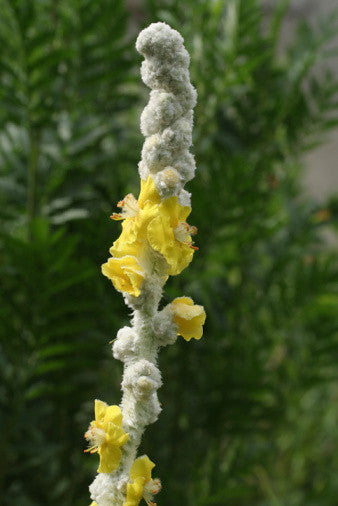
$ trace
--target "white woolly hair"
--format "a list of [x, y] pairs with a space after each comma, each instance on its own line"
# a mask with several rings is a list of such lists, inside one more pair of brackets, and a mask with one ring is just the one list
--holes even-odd
[[[145, 58], [141, 70], [141, 75], [145, 84], [151, 88], [150, 99], [141, 116], [141, 131], [146, 138], [142, 151], [142, 158], [139, 165], [139, 172], [142, 179], [146, 179], [150, 174], [154, 179], [157, 189], [163, 198], [173, 195], [179, 195], [185, 183], [194, 177], [195, 169], [194, 157], [189, 151], [192, 141], [193, 114], [192, 110], [196, 103], [196, 92], [190, 82], [188, 67], [190, 60], [189, 55], [183, 45], [183, 39], [181, 35], [165, 23], [153, 23], [140, 33], [137, 39], [136, 48]], [[167, 167], [173, 168], [179, 175], [175, 184], [168, 184], [165, 171]]]

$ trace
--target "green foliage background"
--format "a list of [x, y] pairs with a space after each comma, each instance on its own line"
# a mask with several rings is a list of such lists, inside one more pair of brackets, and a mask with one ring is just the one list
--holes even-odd
[[149, 94], [138, 75], [141, 59], [133, 47], [137, 32], [152, 21], [164, 20], [182, 33], [191, 56], [191, 78], [198, 91], [193, 149], [198, 165], [197, 178], [188, 186], [193, 195], [192, 223], [197, 224], [200, 250], [186, 273], [168, 282], [165, 298], [187, 294], [206, 307], [208, 317], [203, 340], [187, 343], [181, 340], [160, 354], [164, 383], [159, 395], [164, 408], [158, 422], [148, 430], [141, 449], [155, 461], [164, 486], [157, 502], [163, 506], [171, 504], [227, 506], [335, 506], [338, 498], [337, 447], [338, 268], [335, 248], [326, 242], [322, 231], [337, 229], [338, 199], [333, 197], [327, 204], [329, 212], [320, 212], [320, 205], [303, 197], [300, 182], [303, 154], [321, 141], [338, 120], [338, 79], [330, 71], [330, 59], [337, 54], [332, 42], [337, 29], [337, 17], [317, 21], [316, 26], [300, 24], [287, 48], [280, 50], [280, 34], [288, 4], [278, 1], [268, 23], [258, 0], [144, 0], [137, 14], [121, 0], [0, 0], [0, 189], [0, 379], [0, 495], [3, 506], [81, 505], [90, 503], [87, 488], [95, 472], [96, 458], [83, 455], [85, 444], [82, 435], [92, 417], [94, 398], [119, 404], [121, 364], [112, 360], [109, 342], [129, 316], [121, 297], [99, 272], [119, 228], [108, 219], [122, 195], [138, 191], [137, 165], [143, 140], [137, 122]]

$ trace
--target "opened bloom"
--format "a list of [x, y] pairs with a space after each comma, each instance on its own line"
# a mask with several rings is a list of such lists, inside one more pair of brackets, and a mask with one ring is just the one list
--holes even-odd
[[114, 286], [118, 291], [125, 292], [138, 297], [140, 293], [140, 289], [144, 279], [144, 271], [134, 256], [127, 255], [120, 258], [109, 258], [107, 263], [103, 264], [101, 268], [103, 274], [111, 280]]
[[156, 189], [153, 179], [149, 176], [146, 181], [141, 180], [141, 190], [138, 200], [131, 194], [127, 195], [123, 200], [118, 203], [118, 206], [122, 208], [122, 212], [113, 214], [111, 218], [115, 220], [123, 220], [122, 227], [122, 232], [120, 236], [114, 243], [109, 252], [115, 257], [120, 257], [126, 255], [132, 255], [140, 258], [147, 243], [147, 229], [149, 222], [158, 214], [158, 205], [161, 200], [160, 196]]
[[169, 265], [168, 273], [171, 275], [178, 275], [191, 262], [195, 248], [191, 236], [197, 233], [196, 227], [191, 226], [185, 222], [191, 211], [191, 207], [179, 205], [177, 197], [169, 197], [162, 202], [158, 207], [158, 215], [148, 224], [148, 240], [152, 248], [162, 254]]
[[203, 326], [206, 316], [203, 306], [197, 305], [194, 304], [191, 298], [187, 297], [178, 297], [172, 302], [171, 307], [174, 314], [174, 321], [177, 326], [177, 334], [182, 336], [188, 342], [191, 338], [200, 339], [203, 333]]
[[161, 484], [159, 479], [152, 479], [151, 474], [151, 470], [156, 466], [146, 455], [135, 460], [130, 471], [130, 477], [133, 481], [133, 483], [127, 483], [127, 491], [126, 500], [123, 506], [138, 506], [143, 496], [148, 506], [156, 506], [156, 504], [152, 502], [153, 496], [161, 490]]
[[161, 198], [156, 189], [153, 179], [149, 176], [146, 181], [141, 180], [141, 192], [137, 202], [132, 194], [127, 195], [118, 205], [122, 208], [122, 213], [113, 213], [112, 218], [116, 220], [123, 220], [121, 234], [109, 250], [113, 257], [119, 257], [130, 255], [137, 257], [142, 263], [148, 245], [163, 256], [169, 265], [168, 273], [172, 275], [179, 274], [191, 261], [195, 249], [191, 236], [197, 233], [197, 228], [187, 224], [186, 220], [191, 211], [191, 207], [179, 205], [177, 197], [169, 197], [161, 202]]
[[153, 179], [149, 176], [146, 181], [141, 178], [141, 186], [140, 195], [137, 201], [133, 195], [134, 194], [128, 194], [122, 201], [118, 202], [117, 207], [121, 207], [122, 211], [121, 213], [113, 213], [111, 216], [112, 219], [117, 220], [130, 219], [135, 218], [139, 211], [143, 210], [147, 202], [151, 203], [156, 204], [160, 203], [161, 199], [159, 194], [156, 189]]
[[85, 434], [85, 438], [89, 441], [90, 447], [84, 451], [92, 453], [97, 452], [100, 456], [100, 464], [98, 470], [99, 473], [109, 473], [115, 470], [119, 465], [121, 458], [121, 452], [120, 447], [124, 445], [129, 439], [129, 435], [122, 428], [122, 414], [119, 406], [109, 406], [104, 402], [99, 400], [95, 400], [95, 420], [91, 422], [90, 426]]

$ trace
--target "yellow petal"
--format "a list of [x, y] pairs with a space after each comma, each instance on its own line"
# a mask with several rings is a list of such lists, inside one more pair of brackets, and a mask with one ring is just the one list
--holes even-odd
[[108, 405], [104, 402], [100, 400], [96, 399], [95, 402], [95, 421], [100, 425], [102, 425], [104, 420], [105, 414], [108, 407]]
[[173, 302], [175, 314], [180, 317], [185, 319], [190, 320], [195, 317], [200, 315], [204, 310], [203, 306], [195, 305], [193, 301], [190, 297], [179, 297], [175, 298]]
[[142, 477], [145, 479], [145, 483], [147, 483], [151, 478], [151, 471], [155, 466], [155, 465], [146, 455], [137, 459], [136, 459], [132, 466], [130, 471], [130, 475], [131, 479], [135, 480], [137, 478]]
[[[177, 251], [177, 254], [172, 257], [172, 264], [168, 274], [172, 275], [178, 275], [189, 265], [193, 258], [194, 250], [188, 246], [184, 244], [179, 244], [179, 251]], [[167, 258], [168, 264], [169, 262]]]
[[119, 237], [113, 244], [110, 250], [111, 255], [117, 257], [122, 257], [128, 255], [137, 256], [139, 245], [137, 240], [138, 234], [137, 236], [136, 218], [130, 218], [132, 219], [127, 219], [123, 222], [121, 235]]
[[150, 221], [148, 228], [148, 240], [152, 248], [163, 255], [170, 267], [168, 271], [170, 275], [176, 275], [183, 271], [191, 261], [193, 257], [194, 250], [184, 243], [175, 239], [174, 230], [180, 221], [184, 221], [190, 212], [190, 208], [187, 206], [184, 207], [177, 203], [177, 197], [171, 197], [164, 200], [158, 207], [160, 214]]
[[162, 254], [170, 266], [168, 272], [171, 275], [177, 275], [191, 262], [194, 251], [188, 246], [180, 242], [175, 239], [173, 230], [170, 226], [170, 221], [168, 217], [164, 216], [158, 216], [149, 223], [148, 230], [148, 241], [152, 248]]
[[125, 256], [120, 258], [110, 258], [107, 263], [102, 265], [102, 273], [110, 279], [115, 287], [118, 291], [125, 292], [138, 297], [140, 293], [140, 289], [143, 282], [145, 273], [134, 256]]
[[206, 317], [203, 306], [194, 305], [192, 299], [185, 297], [177, 298], [173, 301], [171, 306], [174, 313], [174, 320], [177, 326], [177, 333], [182, 336], [185, 340], [189, 341], [191, 338], [200, 339], [203, 333], [203, 327]]
[[189, 297], [188, 297], [182, 296], [184, 297], [179, 297], [175, 298], [173, 302], [171, 303], [175, 305], [175, 308], [178, 308], [181, 304], [186, 305], [193, 306], [194, 304], [193, 300]]
[[167, 259], [167, 258], [171, 259], [175, 254], [176, 245], [173, 230], [170, 226], [170, 222], [168, 217], [164, 216], [157, 216], [149, 223], [148, 228], [148, 240], [150, 244], [153, 249], [159, 252]]
[[125, 444], [129, 439], [129, 434], [128, 434], [120, 427], [111, 422], [106, 422], [103, 427], [106, 434], [108, 444], [111, 444], [119, 447]]
[[122, 415], [121, 410], [118, 405], [113, 405], [107, 407], [104, 417], [104, 423], [109, 422], [111, 422], [116, 425], [120, 427], [122, 427]]
[[150, 201], [151, 203], [156, 204], [160, 203], [161, 199], [160, 195], [159, 194], [156, 189], [154, 182], [151, 176], [148, 176], [147, 180], [145, 181], [141, 179], [141, 189], [140, 194], [138, 200], [139, 207], [142, 208], [146, 202], [146, 201]]
[[119, 238], [114, 243], [110, 250], [111, 256], [119, 258], [128, 255], [134, 256], [140, 258], [142, 252], [141, 250], [146, 246], [147, 236], [147, 227], [149, 223], [158, 213], [158, 205], [161, 200], [160, 196], [157, 191], [154, 183], [150, 175], [146, 181], [141, 180], [141, 191], [138, 202], [138, 211], [136, 215], [132, 217], [124, 219], [122, 226], [122, 231]]
[[100, 456], [100, 463], [99, 467], [97, 471], [99, 473], [109, 473], [117, 469], [119, 465], [121, 458], [121, 450], [116, 446], [108, 443], [104, 443], [99, 449], [98, 452]]
[[192, 209], [188, 206], [182, 206], [178, 202], [177, 197], [169, 197], [162, 202], [159, 206], [159, 211], [161, 215], [170, 217], [170, 222], [172, 227], [175, 228], [180, 221], [186, 221]]
[[145, 479], [141, 477], [139, 477], [134, 480], [132, 484], [128, 483], [127, 485], [127, 489], [126, 500], [123, 505], [124, 506], [138, 506], [142, 498]]
[[148, 201], [144, 205], [143, 209], [140, 212], [135, 221], [136, 226], [138, 231], [137, 235], [137, 239], [140, 241], [146, 240], [147, 236], [147, 228], [151, 220], [158, 215], [158, 205]]
[[202, 337], [203, 333], [202, 323], [201, 321], [199, 325], [197, 322], [192, 322], [192, 323], [187, 320], [182, 319], [178, 317], [175, 318], [175, 323], [177, 324], [178, 330], [177, 334], [182, 336], [186, 341], [190, 341], [191, 338], [194, 338], [198, 340]]
[[111, 255], [115, 257], [122, 257], [128, 255], [134, 256], [138, 258], [141, 258], [147, 242], [147, 228], [149, 223], [158, 213], [158, 205], [147, 201], [135, 217], [129, 220], [125, 220], [122, 229], [121, 235], [114, 243], [110, 250]]

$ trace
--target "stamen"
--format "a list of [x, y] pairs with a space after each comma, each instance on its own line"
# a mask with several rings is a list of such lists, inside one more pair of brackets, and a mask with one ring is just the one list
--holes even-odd
[[162, 488], [161, 482], [160, 481], [157, 477], [154, 481], [153, 479], [153, 485], [152, 492], [153, 494], [157, 494]]
[[117, 203], [117, 207], [119, 207], [123, 208], [124, 203], [124, 199], [122, 200]]
[[84, 452], [96, 453], [101, 445], [106, 441], [106, 434], [104, 430], [94, 426], [90, 426], [86, 433], [85, 434], [85, 438], [88, 440], [91, 445], [87, 450], [84, 450]]
[[91, 447], [89, 448], [84, 450], [84, 453], [90, 452], [92, 454], [97, 452], [98, 450], [99, 449], [95, 447]]
[[192, 249], [196, 251], [200, 249], [199, 248], [195, 246], [194, 246], [192, 242], [187, 242], [189, 241], [185, 242], [184, 243]]
[[158, 493], [161, 489], [162, 488], [160, 480], [157, 477], [156, 479], [148, 481], [145, 485], [143, 491], [143, 497], [146, 502], [147, 502], [148, 506], [156, 506], [157, 503], [152, 502], [153, 497], [152, 496]]
[[130, 193], [122, 200], [117, 203], [117, 207], [123, 208], [121, 213], [113, 213], [110, 217], [111, 219], [116, 220], [122, 220], [126, 218], [131, 218], [137, 215], [139, 208], [138, 203], [134, 196]]
[[194, 246], [193, 247], [193, 242], [191, 238], [191, 235], [195, 235], [197, 232], [197, 228], [194, 226], [190, 226], [188, 223], [184, 222], [180, 222], [174, 230], [174, 235], [176, 240], [190, 247], [191, 249], [198, 250], [198, 247]]

